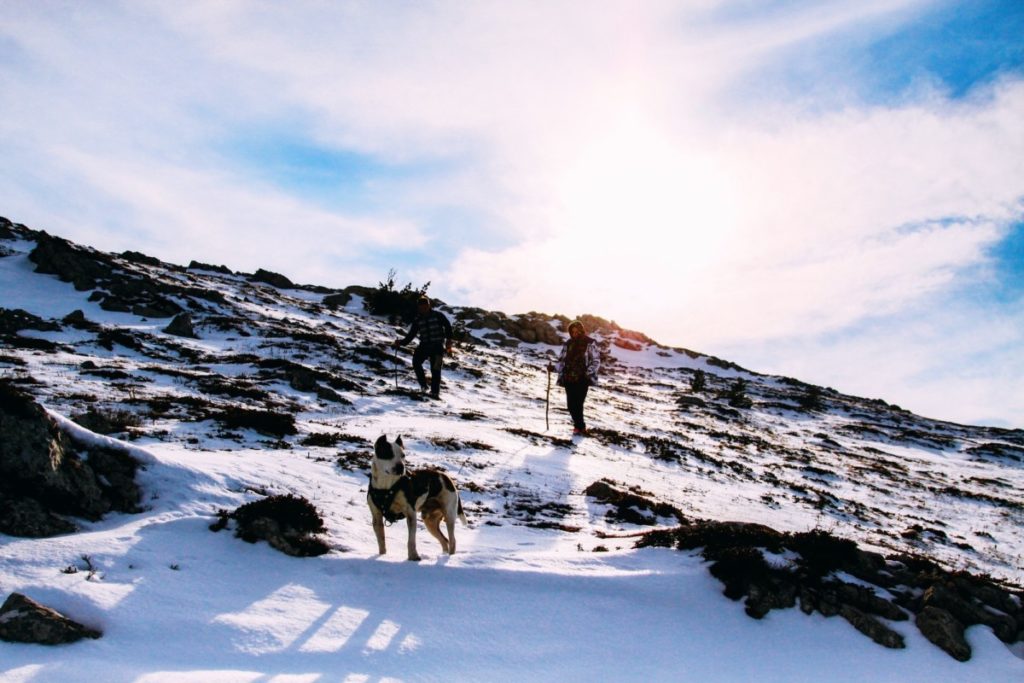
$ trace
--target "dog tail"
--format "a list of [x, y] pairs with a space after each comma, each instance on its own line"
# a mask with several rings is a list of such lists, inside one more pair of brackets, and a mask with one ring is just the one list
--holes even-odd
[[468, 526], [468, 522], [466, 517], [464, 511], [461, 500], [461, 496], [456, 492], [458, 505], [457, 508], [457, 513], [458, 517], [464, 525]]

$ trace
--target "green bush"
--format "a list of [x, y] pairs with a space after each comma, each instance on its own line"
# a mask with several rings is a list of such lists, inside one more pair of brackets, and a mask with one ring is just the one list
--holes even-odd
[[704, 391], [706, 387], [706, 373], [702, 370], [698, 369], [694, 373], [691, 379], [690, 386], [692, 393], [700, 393]]
[[400, 290], [396, 289], [395, 279], [396, 271], [391, 268], [385, 282], [380, 282], [377, 288], [370, 291], [365, 297], [364, 306], [371, 314], [387, 316], [394, 322], [400, 319], [404, 322], [410, 322], [415, 315], [417, 302], [421, 296], [425, 295], [430, 285], [429, 281], [418, 288], [413, 288], [412, 284], [408, 283]]

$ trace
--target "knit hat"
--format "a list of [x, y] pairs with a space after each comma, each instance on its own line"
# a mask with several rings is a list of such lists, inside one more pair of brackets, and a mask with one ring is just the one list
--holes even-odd
[[586, 334], [586, 330], [583, 324], [580, 320], [573, 320], [568, 326], [567, 331], [571, 333], [572, 329], [576, 327], [580, 329], [581, 333]]

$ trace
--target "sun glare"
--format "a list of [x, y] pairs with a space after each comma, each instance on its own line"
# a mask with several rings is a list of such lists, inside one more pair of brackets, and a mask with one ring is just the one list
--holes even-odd
[[605, 270], [616, 275], [606, 289], [625, 289], [622, 296], [631, 296], [625, 284], [674, 288], [714, 267], [727, 247], [738, 220], [738, 195], [722, 167], [709, 153], [667, 137], [640, 115], [624, 115], [590, 139], [564, 173], [559, 188], [558, 241], [567, 254], [574, 255], [583, 267], [600, 264], [614, 267]]

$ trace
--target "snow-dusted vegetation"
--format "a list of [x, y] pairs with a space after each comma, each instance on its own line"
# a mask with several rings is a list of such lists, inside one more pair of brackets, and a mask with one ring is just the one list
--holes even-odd
[[[198, 262], [180, 268], [137, 253], [106, 254], [0, 220], [0, 395], [5, 433], [0, 490], [0, 598], [22, 593], [103, 635], [47, 651], [36, 645], [0, 642], [2, 680], [221, 681], [535, 680], [1010, 681], [1023, 677], [1024, 432], [932, 421], [888, 404], [753, 371], [694, 351], [668, 347], [595, 316], [582, 316], [603, 350], [601, 383], [588, 398], [589, 437], [572, 437], [563, 394], [545, 373], [571, 318], [535, 313], [516, 315], [438, 304], [459, 332], [456, 353], [447, 360], [439, 402], [415, 392], [409, 352], [389, 346], [408, 329], [399, 317], [368, 313], [365, 286], [339, 291], [294, 283], [275, 273], [244, 274]], [[419, 533], [420, 564], [405, 561], [405, 524], [385, 529], [390, 553], [379, 557], [365, 498], [373, 440], [403, 435], [411, 467], [443, 469], [457, 482], [470, 525], [457, 527], [458, 552], [449, 558], [427, 533]], [[238, 508], [274, 496], [302, 499], [319, 519], [309, 531], [326, 552], [298, 558], [238, 538]], [[38, 442], [55, 444], [75, 474], [32, 471], [23, 454]], [[19, 425], [34, 418], [38, 434]]]

